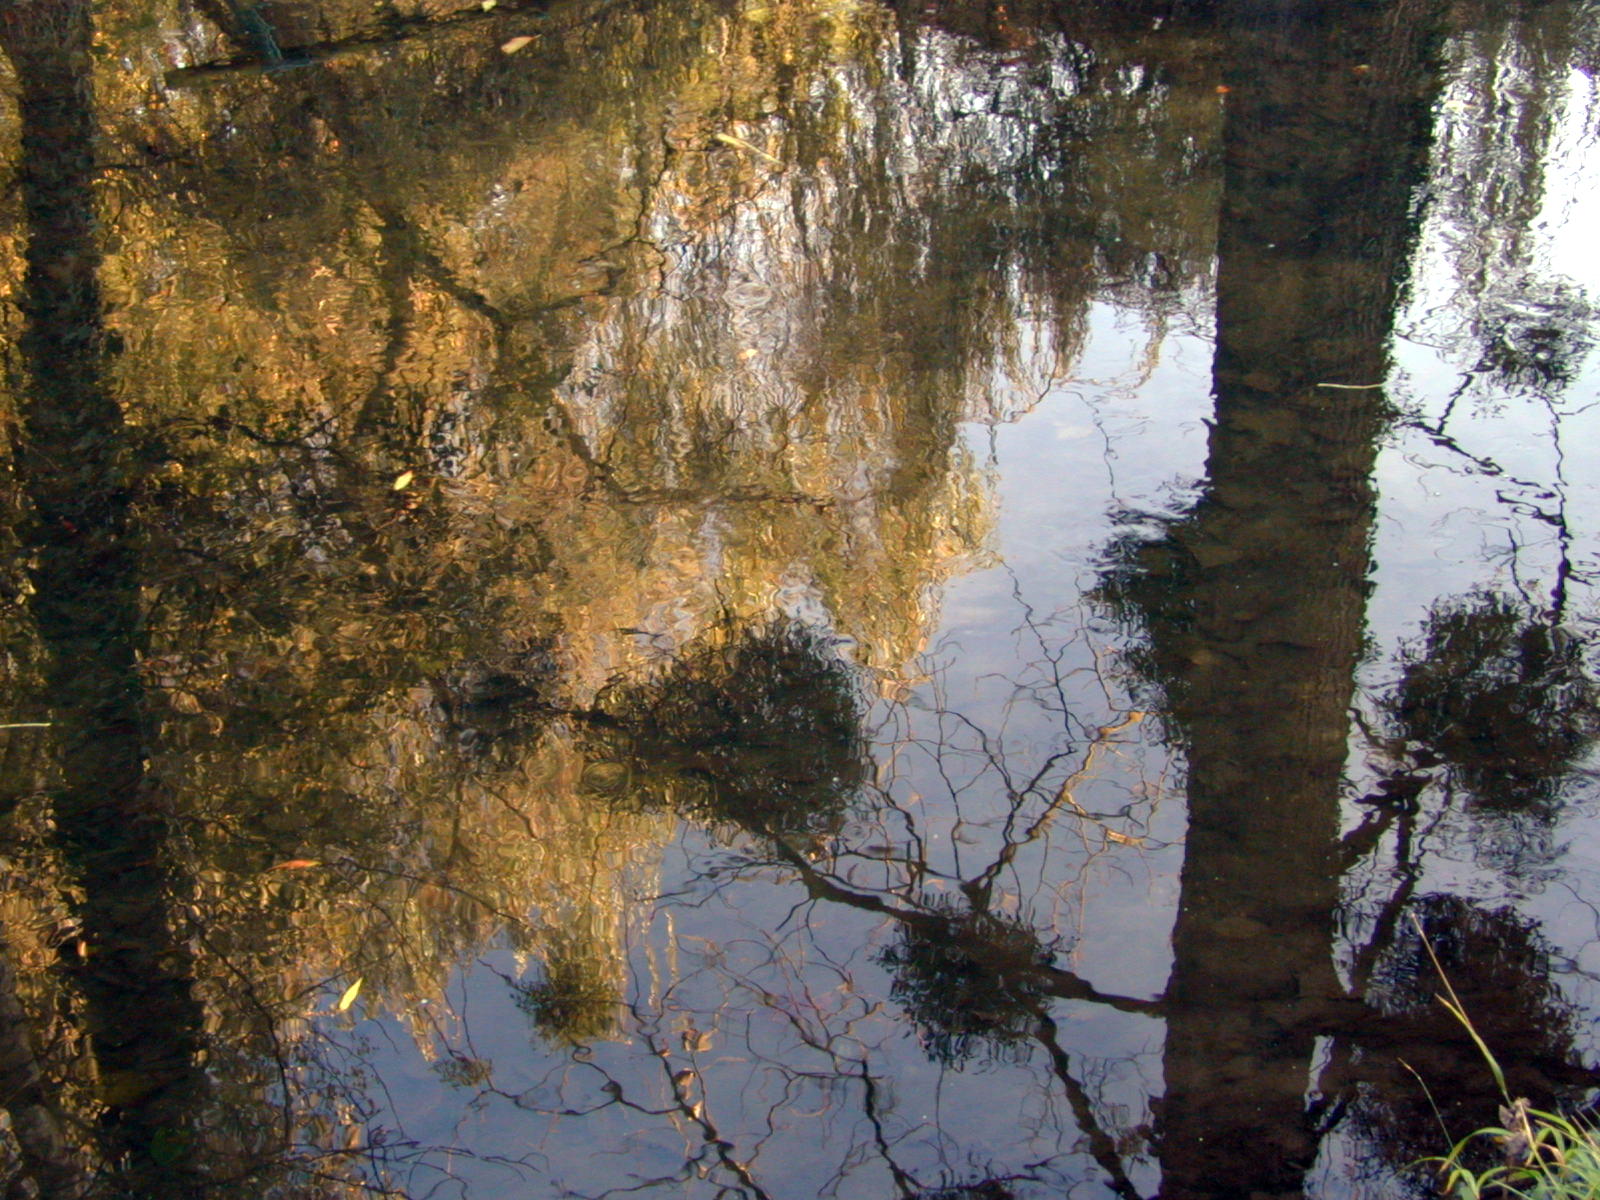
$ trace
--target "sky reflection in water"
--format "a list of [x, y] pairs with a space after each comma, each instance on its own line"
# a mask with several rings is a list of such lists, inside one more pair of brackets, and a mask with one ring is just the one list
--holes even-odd
[[20, 2], [0, 26], [19, 102], [4, 118], [17, 185], [1, 213], [12, 386], [3, 556], [8, 717], [0, 1068], [14, 1094], [12, 1166], [62, 1195], [665, 1195], [698, 1197], [1389, 1196], [1427, 1191], [1409, 1164], [1461, 1133], [1495, 1118], [1494, 1083], [1433, 994], [1425, 937], [1522, 1092], [1542, 1102], [1585, 1098], [1595, 962], [1595, 476], [1593, 16], [1580, 6], [1396, 0], [1288, 6], [1268, 21], [1249, 3], [648, 5], [151, 5]]

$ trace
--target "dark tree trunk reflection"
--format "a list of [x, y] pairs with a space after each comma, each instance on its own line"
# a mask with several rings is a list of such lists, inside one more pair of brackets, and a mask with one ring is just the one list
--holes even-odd
[[1223, 5], [1226, 50], [1225, 185], [1220, 227], [1214, 424], [1207, 463], [1209, 488], [1193, 513], [1155, 548], [1142, 584], [1155, 666], [1189, 759], [1189, 830], [1167, 1005], [1166, 1091], [1157, 1126], [1166, 1197], [1298, 1195], [1321, 1136], [1306, 1103], [1316, 1035], [1340, 1026], [1352, 1006], [1335, 974], [1332, 953], [1338, 886], [1339, 797], [1354, 673], [1361, 651], [1374, 495], [1370, 477], [1385, 416], [1387, 345], [1413, 225], [1408, 212], [1425, 149], [1432, 44], [1439, 6], [1430, 0], [1398, 0], [1387, 4]]
[[131, 457], [126, 429], [104, 378], [113, 343], [103, 324], [93, 190], [95, 125], [90, 77], [90, 5], [84, 0], [8, 5], [0, 14], [0, 42], [17, 70], [22, 138], [21, 184], [28, 226], [25, 329], [20, 346], [25, 378], [18, 470], [34, 516], [26, 537], [34, 558], [31, 611], [48, 655], [46, 680], [61, 757], [61, 784], [54, 801], [59, 845], [83, 897], [79, 910], [84, 945], [66, 961], [84, 997], [101, 1084], [107, 1157], [120, 1166], [123, 1194], [175, 1196], [192, 1192], [188, 1177], [200, 1010], [192, 994], [189, 952], [170, 928], [168, 909], [179, 887], [167, 855], [168, 826], [159, 784], [146, 773], [147, 716], [135, 659], [140, 627], [138, 566], [130, 507]]

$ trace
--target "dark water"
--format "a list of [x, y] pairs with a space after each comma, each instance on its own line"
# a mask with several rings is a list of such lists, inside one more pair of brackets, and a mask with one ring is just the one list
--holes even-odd
[[0, 1175], [16, 1195], [153, 1197], [1266, 1198], [1433, 1195], [1422, 1159], [1495, 1118], [1501, 1094], [1469, 1036], [1435, 999], [1438, 961], [1506, 1072], [1512, 1095], [1577, 1108], [1590, 1098], [1600, 963], [1598, 400], [1597, 10], [1561, 0], [1073, 0], [976, 3], [347, 0], [16, 0], [0, 11], [7, 187], [0, 199], [7, 445], [0, 491], [0, 756]]

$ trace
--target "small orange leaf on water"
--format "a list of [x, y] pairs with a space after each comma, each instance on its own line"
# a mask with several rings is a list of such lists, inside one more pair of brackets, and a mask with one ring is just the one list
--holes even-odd
[[307, 859], [291, 859], [279, 863], [269, 868], [268, 871], [289, 870], [297, 870], [311, 868], [321, 865], [319, 860]]
[[359, 976], [342, 994], [336, 1007], [336, 1011], [343, 1012], [349, 1009], [361, 991], [363, 979]]
[[415, 477], [413, 472], [408, 470], [396, 477], [392, 484], [392, 490], [397, 491], [403, 490], [411, 484]]
[[535, 39], [530, 36], [523, 35], [511, 38], [500, 46], [500, 50], [506, 54], [513, 54], [531, 44]]

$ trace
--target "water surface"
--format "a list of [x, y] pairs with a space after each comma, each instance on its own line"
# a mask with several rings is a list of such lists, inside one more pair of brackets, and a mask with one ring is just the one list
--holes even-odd
[[1596, 757], [1597, 401], [1593, 7], [1573, 1], [870, 3], [839, 0], [294, 3], [18, 0], [0, 16], [9, 181], [0, 212], [8, 441], [0, 563], [5, 679], [0, 1014], [9, 1173], [52, 1196], [912, 1198], [1428, 1196], [1418, 1160], [1494, 1119], [1501, 1096], [1470, 1038], [1435, 999], [1442, 967], [1520, 1096], [1575, 1107], [1589, 1099], [1600, 932]]

